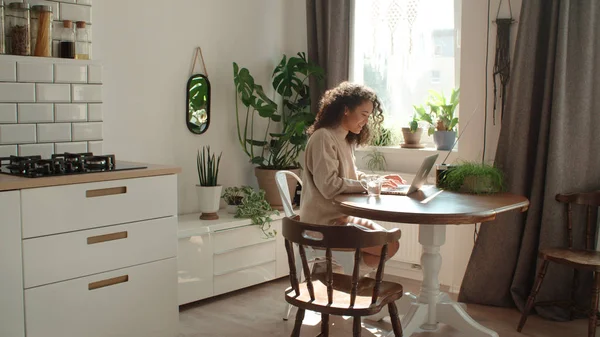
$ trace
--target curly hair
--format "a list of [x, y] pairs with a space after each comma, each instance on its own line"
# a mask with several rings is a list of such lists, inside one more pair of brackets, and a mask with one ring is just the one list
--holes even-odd
[[336, 87], [326, 91], [320, 101], [319, 108], [314, 124], [308, 130], [309, 135], [321, 128], [329, 128], [339, 126], [342, 120], [345, 109], [353, 110], [359, 105], [367, 101], [371, 101], [374, 107], [373, 112], [369, 118], [369, 122], [364, 126], [359, 134], [349, 132], [346, 137], [346, 141], [351, 144], [362, 145], [368, 143], [371, 138], [371, 128], [378, 130], [384, 118], [380, 102], [375, 92], [370, 88], [363, 85], [347, 82], [343, 82]]

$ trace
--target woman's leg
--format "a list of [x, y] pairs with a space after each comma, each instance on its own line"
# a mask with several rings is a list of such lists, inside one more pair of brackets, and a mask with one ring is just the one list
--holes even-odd
[[[362, 249], [363, 255], [363, 261], [370, 267], [377, 267], [380, 261], [382, 246], [376, 246], [374, 247], [368, 247]], [[370, 220], [351, 216], [347, 216], [345, 220], [346, 223], [350, 223], [357, 224], [364, 227], [371, 229], [378, 230], [386, 230], [385, 228], [378, 224]], [[387, 254], [386, 261], [396, 254], [399, 249], [399, 242], [395, 242], [388, 245], [388, 250]]]

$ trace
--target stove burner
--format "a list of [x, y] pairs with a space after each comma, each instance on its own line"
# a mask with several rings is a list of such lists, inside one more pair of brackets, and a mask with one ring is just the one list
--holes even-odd
[[79, 153], [67, 153], [53, 154], [50, 159], [42, 159], [40, 155], [32, 156], [13, 156], [0, 158], [0, 173], [15, 175], [34, 178], [39, 177], [83, 173], [89, 173], [130, 169], [145, 168], [145, 166], [140, 166], [121, 164], [117, 167], [114, 155], [95, 155], [91, 152]]

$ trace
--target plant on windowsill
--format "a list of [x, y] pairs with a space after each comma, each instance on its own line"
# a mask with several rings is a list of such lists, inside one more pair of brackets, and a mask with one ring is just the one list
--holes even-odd
[[496, 167], [492, 165], [473, 162], [465, 162], [448, 169], [440, 179], [438, 186], [443, 189], [459, 192], [475, 194], [489, 194], [501, 192], [505, 190], [504, 176], [502, 171]]
[[430, 90], [430, 96], [427, 104], [430, 108], [430, 116], [432, 119], [428, 120], [430, 127], [428, 131], [429, 135], [433, 134], [435, 143], [438, 150], [450, 150], [453, 148], [456, 137], [456, 127], [458, 123], [458, 118], [453, 116], [459, 101], [460, 89], [453, 89], [449, 98], [445, 97], [442, 91], [441, 93], [436, 91]]
[[252, 187], [248, 186], [243, 186], [239, 187], [234, 185], [233, 187], [229, 187], [225, 188], [222, 197], [227, 204], [226, 211], [231, 214], [236, 214], [238, 206], [242, 204], [242, 201], [244, 197], [252, 192]]
[[371, 140], [370, 145], [375, 146], [381, 147], [394, 145], [397, 141], [397, 136], [395, 132], [394, 132], [392, 128], [384, 127], [383, 126], [378, 130], [376, 130]]
[[197, 158], [197, 167], [199, 183], [196, 187], [200, 211], [201, 211], [200, 219], [205, 220], [214, 220], [219, 218], [217, 212], [219, 209], [219, 204], [222, 186], [218, 184], [218, 174], [222, 151], [217, 158], [215, 154], [211, 154], [210, 146], [204, 146], [202, 149], [202, 154], [198, 149]]
[[423, 148], [424, 146], [420, 142], [423, 131], [423, 128], [419, 127], [419, 122], [423, 117], [421, 116], [426, 116], [426, 118], [430, 118], [423, 107], [424, 106], [413, 106], [415, 110], [411, 121], [408, 123], [409, 127], [403, 127], [402, 130], [404, 141], [401, 145], [402, 148]]
[[[235, 91], [236, 89], [235, 109], [238, 137], [241, 147], [252, 163], [256, 165], [255, 172], [259, 187], [265, 191], [268, 203], [277, 209], [282, 209], [282, 203], [275, 181], [275, 173], [279, 170], [289, 170], [300, 175], [299, 155], [305, 148], [308, 138], [306, 130], [315, 121], [315, 113], [310, 110], [311, 103], [310, 99], [308, 81], [311, 76], [320, 81], [324, 78], [324, 70], [308, 61], [304, 53], [299, 53], [288, 59], [285, 54], [272, 73], [272, 87], [280, 98], [280, 105], [269, 98], [261, 85], [257, 84], [248, 69], [239, 67], [237, 63], [233, 63]], [[268, 123], [263, 135], [255, 134], [255, 119], [264, 118]], [[238, 106], [238, 100], [246, 108], [242, 126], [240, 126], [240, 112]], [[288, 182], [291, 196], [294, 192], [295, 184], [292, 177], [288, 177]]]
[[265, 199], [265, 190], [259, 190], [258, 192], [251, 188], [243, 188], [244, 197], [242, 198], [241, 203], [237, 208], [235, 215], [236, 218], [250, 218], [253, 224], [259, 227], [265, 236], [265, 239], [274, 237], [277, 233], [277, 231], [271, 227], [272, 218], [270, 216], [274, 214], [279, 215], [278, 211], [273, 209], [269, 203]]

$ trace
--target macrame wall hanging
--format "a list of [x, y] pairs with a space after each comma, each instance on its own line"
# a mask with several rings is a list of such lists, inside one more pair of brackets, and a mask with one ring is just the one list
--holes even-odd
[[[495, 22], [497, 26], [496, 47], [495, 63], [493, 68], [494, 90], [494, 99], [493, 124], [496, 125], [496, 116], [498, 95], [500, 96], [501, 104], [501, 118], [502, 118], [505, 106], [505, 101], [506, 89], [510, 76], [510, 38], [511, 26], [515, 21], [512, 17], [512, 10], [510, 0], [508, 2], [510, 17], [508, 18], [499, 18], [499, 13], [503, 0], [500, 1]], [[498, 81], [501, 86], [500, 94], [497, 89]]]
[[405, 21], [408, 27], [408, 35], [409, 41], [408, 50], [408, 54], [411, 54], [412, 50], [412, 28], [417, 17], [419, 4], [420, 0], [392, 0], [387, 11], [387, 22], [390, 33], [392, 54], [394, 51], [394, 36], [398, 25]]

